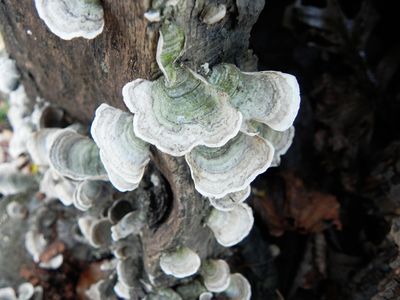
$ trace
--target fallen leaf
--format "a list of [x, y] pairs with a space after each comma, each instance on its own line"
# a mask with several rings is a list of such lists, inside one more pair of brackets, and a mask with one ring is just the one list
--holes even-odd
[[254, 198], [253, 204], [256, 210], [260, 215], [262, 220], [267, 223], [270, 234], [278, 237], [288, 230], [297, 231], [301, 233], [317, 233], [321, 232], [333, 224], [339, 229], [342, 227], [339, 214], [340, 209], [340, 205], [335, 196], [318, 191], [306, 189], [303, 180], [292, 173], [285, 173], [280, 176], [284, 184], [279, 184], [275, 182], [275, 186], [269, 185], [264, 193], [258, 192]]
[[103, 262], [104, 261], [99, 261], [101, 262], [94, 262], [88, 265], [81, 273], [78, 282], [76, 286], [76, 292], [78, 296], [79, 299], [87, 299], [85, 292], [89, 289], [91, 285], [106, 277], [108, 273], [101, 270], [101, 266]]
[[65, 245], [63, 242], [59, 241], [55, 241], [52, 243], [41, 253], [40, 258], [39, 258], [41, 262], [48, 262], [53, 258], [59, 254], [62, 254], [65, 250]]

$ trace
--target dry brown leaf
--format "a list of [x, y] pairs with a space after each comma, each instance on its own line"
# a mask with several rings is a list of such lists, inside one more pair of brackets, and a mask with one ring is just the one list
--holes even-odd
[[[268, 186], [266, 193], [258, 193], [254, 200], [254, 205], [263, 220], [267, 223], [270, 233], [275, 236], [280, 236], [287, 230], [294, 230], [303, 233], [318, 233], [322, 231], [333, 224], [339, 229], [341, 229], [341, 225], [339, 213], [340, 209], [340, 205], [335, 196], [317, 191], [307, 189], [304, 185], [303, 180], [292, 173], [286, 173], [281, 176], [283, 180], [283, 185], [276, 187]], [[278, 193], [279, 189], [284, 189]]]
[[39, 258], [41, 262], [48, 262], [53, 258], [59, 254], [62, 254], [65, 250], [65, 245], [63, 242], [59, 241], [54, 241], [54, 242], [50, 244], [40, 256], [40, 258]]
[[77, 294], [79, 299], [87, 299], [85, 292], [89, 289], [91, 285], [106, 277], [107, 276], [107, 272], [102, 271], [101, 268], [103, 261], [99, 261], [101, 262], [94, 262], [90, 264], [81, 272], [76, 288], [76, 292]]

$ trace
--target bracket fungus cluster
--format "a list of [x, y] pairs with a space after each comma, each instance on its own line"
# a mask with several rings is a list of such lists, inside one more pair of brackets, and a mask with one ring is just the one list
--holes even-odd
[[[278, 165], [281, 157], [290, 146], [294, 135], [293, 122], [298, 112], [300, 100], [299, 89], [296, 79], [291, 75], [273, 71], [246, 73], [240, 71], [236, 66], [228, 64], [217, 65], [204, 77], [180, 63], [179, 58], [184, 48], [185, 38], [183, 32], [177, 25], [170, 23], [162, 27], [157, 49], [157, 62], [163, 74], [159, 79], [152, 81], [137, 79], [125, 85], [122, 92], [124, 101], [133, 116], [128, 115], [104, 104], [98, 108], [92, 127], [92, 134], [101, 151], [101, 157], [111, 181], [117, 189], [122, 191], [135, 188], [143, 175], [144, 168], [148, 161], [148, 147], [150, 143], [159, 150], [173, 156], [184, 156], [189, 166], [196, 190], [210, 200], [211, 205], [215, 207], [208, 220], [208, 224], [216, 236], [218, 242], [225, 246], [231, 246], [242, 240], [249, 232], [253, 223], [252, 211], [249, 207], [241, 203], [248, 197], [251, 183], [256, 176], [266, 171], [269, 167]], [[113, 153], [122, 153], [116, 159]], [[114, 144], [108, 143], [112, 139]]]
[[[250, 195], [250, 184], [257, 176], [271, 167], [279, 164], [280, 158], [290, 146], [294, 133], [293, 122], [299, 107], [299, 88], [293, 76], [277, 72], [265, 72], [243, 73], [235, 66], [227, 64], [216, 65], [205, 77], [178, 62], [184, 47], [185, 38], [181, 29], [173, 24], [164, 24], [160, 33], [156, 59], [163, 75], [155, 81], [137, 79], [126, 84], [122, 91], [124, 102], [133, 115], [103, 103], [97, 110], [91, 128], [91, 134], [97, 147], [88, 139], [71, 131], [63, 130], [52, 139], [49, 155], [51, 167], [64, 177], [80, 181], [74, 189], [73, 202], [77, 208], [88, 213], [79, 219], [79, 228], [92, 247], [113, 247], [140, 233], [146, 221], [146, 204], [137, 211], [127, 201], [117, 202], [109, 206], [107, 218], [93, 212], [96, 195], [101, 192], [101, 180], [109, 180], [116, 189], [122, 192], [138, 190], [151, 156], [150, 145], [155, 146], [160, 151], [172, 156], [185, 156], [196, 190], [208, 199], [212, 207], [205, 223], [214, 235], [217, 242], [225, 247], [231, 247], [244, 239], [252, 228], [254, 220], [251, 208], [242, 202]], [[211, 298], [213, 293], [222, 293], [230, 299], [249, 299], [251, 294], [250, 285], [241, 274], [230, 274], [229, 267], [223, 260], [213, 260], [203, 261], [195, 251], [183, 244], [160, 254], [159, 267], [166, 274], [179, 279], [199, 275], [203, 278], [197, 297], [204, 299]], [[128, 267], [135, 265], [136, 259], [126, 255], [125, 245], [112, 250], [118, 259], [117, 275], [118, 279], [114, 289], [117, 295], [127, 299], [138, 290], [134, 279], [138, 273], [130, 275], [130, 280], [126, 279]], [[145, 299], [153, 299], [167, 295], [172, 299], [181, 299], [180, 295], [169, 289], [151, 290]], [[83, 152], [82, 161], [73, 162], [74, 152]], [[68, 151], [59, 149], [58, 142], [67, 147]], [[103, 288], [103, 283], [92, 288]]]
[[[126, 105], [133, 114], [133, 130], [137, 137], [155, 146], [161, 151], [174, 156], [185, 156], [190, 168], [196, 188], [202, 195], [212, 198], [222, 198], [231, 193], [244, 190], [257, 175], [265, 171], [273, 162], [276, 147], [279, 156], [287, 150], [292, 135], [288, 134], [287, 142], [276, 137], [272, 132], [285, 132], [290, 129], [297, 114], [300, 100], [298, 84], [293, 76], [277, 72], [265, 72], [243, 73], [234, 65], [224, 64], [215, 66], [206, 78], [177, 62], [184, 47], [184, 36], [181, 29], [173, 24], [168, 24], [160, 33], [157, 55], [157, 62], [164, 75], [153, 82], [141, 79], [137, 79], [125, 85], [123, 89], [123, 97]], [[272, 128], [264, 134], [258, 130], [258, 126]]]
[[[150, 145], [155, 146], [160, 151], [172, 156], [185, 156], [196, 190], [208, 199], [212, 207], [205, 223], [214, 235], [217, 242], [225, 247], [231, 247], [244, 239], [252, 228], [254, 220], [251, 208], [242, 202], [250, 195], [250, 184], [257, 176], [271, 167], [279, 164], [280, 158], [290, 146], [294, 135], [293, 122], [299, 107], [299, 88], [293, 76], [277, 72], [264, 72], [244, 73], [232, 64], [215, 65], [204, 77], [179, 62], [185, 43], [185, 36], [179, 27], [171, 23], [163, 25], [160, 35], [156, 59], [163, 75], [155, 81], [137, 79], [125, 85], [122, 92], [124, 102], [133, 115], [103, 103], [97, 110], [91, 128], [91, 135], [96, 145], [88, 138], [68, 130], [61, 130], [52, 138], [49, 153], [50, 167], [65, 179], [79, 182], [75, 184], [71, 203], [86, 214], [79, 219], [79, 227], [83, 235], [94, 248], [113, 247], [140, 233], [146, 221], [148, 205], [141, 205], [139, 210], [132, 209], [132, 204], [125, 201], [108, 204], [108, 218], [93, 212], [97, 196], [104, 191], [100, 180], [109, 181], [121, 193], [138, 189], [151, 156]], [[159, 267], [166, 274], [179, 279], [200, 274], [203, 278], [199, 295], [205, 299], [212, 297], [212, 293], [222, 293], [230, 299], [250, 299], [251, 290], [248, 281], [240, 274], [230, 274], [229, 267], [223, 260], [210, 260], [202, 262], [198, 254], [187, 246], [181, 245], [160, 254]], [[113, 251], [119, 261], [117, 269], [117, 283], [114, 287], [115, 294], [127, 299], [138, 290], [135, 284], [136, 273], [130, 275], [131, 280], [124, 279], [129, 266], [137, 261], [118, 246]], [[168, 294], [171, 299], [180, 299], [179, 295], [170, 289], [151, 290], [146, 299]], [[83, 154], [80, 160], [72, 160], [78, 152]], [[95, 288], [103, 288], [103, 283]]]
[[[244, 202], [251, 192], [250, 182], [270, 167], [279, 165], [280, 158], [290, 147], [294, 134], [293, 124], [300, 104], [299, 88], [296, 79], [290, 75], [273, 71], [246, 73], [234, 65], [225, 63], [214, 66], [205, 75], [200, 75], [179, 61], [185, 46], [185, 34], [176, 24], [167, 21], [162, 24], [157, 50], [156, 60], [163, 75], [154, 81], [137, 79], [126, 84], [122, 91], [123, 101], [131, 113], [103, 104], [98, 107], [89, 134], [79, 126], [49, 126], [42, 120], [49, 111], [61, 120], [63, 114], [41, 101], [33, 104], [26, 95], [14, 62], [7, 57], [0, 56], [0, 90], [9, 94], [11, 107], [9, 113], [15, 141], [11, 143], [12, 159], [22, 156], [28, 157], [36, 175], [29, 178], [8, 161], [0, 167], [0, 191], [4, 194], [17, 194], [36, 187], [45, 195], [45, 205], [35, 214], [33, 227], [25, 236], [25, 246], [35, 262], [44, 268], [57, 268], [64, 262], [61, 252], [43, 262], [42, 257], [54, 237], [46, 232], [42, 223], [53, 224], [58, 222], [59, 215], [46, 214], [46, 208], [58, 199], [64, 209], [77, 208], [73, 210], [76, 233], [68, 232], [74, 239], [95, 250], [96, 255], [107, 254], [113, 257], [103, 264], [106, 276], [91, 286], [85, 294], [91, 299], [112, 299], [116, 296], [125, 299], [211, 299], [215, 293], [231, 299], [250, 299], [251, 291], [248, 281], [239, 273], [232, 274], [226, 261], [206, 256], [190, 247], [189, 241], [179, 237], [156, 256], [158, 276], [163, 276], [167, 283], [183, 283], [175, 289], [157, 286], [156, 276], [143, 270], [148, 267], [141, 257], [145, 248], [141, 243], [144, 236], [153, 230], [149, 215], [156, 205], [148, 188], [140, 184], [146, 173], [146, 168], [157, 150], [174, 157], [185, 157], [180, 160], [188, 165], [195, 190], [208, 200], [203, 207], [202, 228], [222, 246], [231, 247], [243, 240], [249, 234], [254, 222], [252, 209]], [[52, 32], [65, 40], [77, 37], [94, 38], [102, 31], [104, 24], [102, 7], [97, 0], [35, 0], [38, 13]], [[226, 14], [226, 5], [219, 5], [205, 11], [203, 21], [209, 25], [219, 22]], [[14, 203], [7, 210], [16, 218], [31, 220], [30, 213]], [[159, 186], [162, 179], [153, 173], [150, 177], [153, 187]], [[14, 290], [1, 289], [0, 293], [16, 294]], [[61, 222], [54, 231], [70, 226]]]
[[195, 147], [201, 145], [212, 147], [222, 146], [238, 133], [242, 121], [241, 113], [228, 104], [226, 95], [219, 92], [198, 75], [185, 67], [176, 66], [175, 61], [183, 50], [184, 40], [184, 35], [178, 27], [171, 25], [168, 30], [161, 31], [157, 51], [157, 61], [164, 75], [154, 82], [138, 79], [125, 85], [123, 89], [123, 96], [125, 104], [134, 115], [133, 119], [135, 135], [147, 142], [153, 144], [162, 151], [174, 156], [181, 156], [187, 154]]

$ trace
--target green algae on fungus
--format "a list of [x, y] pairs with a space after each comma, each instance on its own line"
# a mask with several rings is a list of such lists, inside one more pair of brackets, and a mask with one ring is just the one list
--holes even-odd
[[229, 104], [228, 97], [225, 93], [219, 91], [199, 75], [187, 68], [180, 65], [176, 62], [181, 54], [184, 44], [184, 37], [182, 31], [175, 25], [169, 25], [161, 32], [158, 46], [157, 61], [164, 75], [155, 81], [151, 82], [143, 79], [137, 79], [125, 85], [123, 89], [123, 96], [125, 104], [134, 115], [134, 130], [136, 135], [143, 140], [152, 144], [162, 151], [174, 156], [181, 156], [191, 151], [195, 146], [202, 145], [213, 147], [220, 147], [236, 136], [241, 126], [242, 120], [241, 113]]
[[248, 72], [242, 72], [235, 66], [231, 64], [219, 64], [213, 68], [211, 73], [208, 78], [209, 82], [221, 91], [225, 92], [230, 96], [229, 101], [242, 113], [245, 122], [253, 120], [263, 123], [278, 131], [283, 131], [291, 127], [298, 112], [300, 103], [300, 96], [299, 87], [296, 78], [291, 75], [274, 71]]

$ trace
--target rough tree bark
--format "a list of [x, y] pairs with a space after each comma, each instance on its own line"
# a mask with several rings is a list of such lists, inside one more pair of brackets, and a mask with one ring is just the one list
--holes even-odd
[[[105, 26], [103, 33], [93, 40], [77, 39], [65, 41], [52, 34], [37, 14], [33, 1], [0, 0], [0, 29], [4, 38], [7, 51], [16, 61], [22, 75], [22, 82], [31, 98], [41, 97], [63, 108], [73, 120], [77, 120], [89, 125], [93, 117], [95, 109], [103, 102], [125, 110], [121, 93], [124, 84], [136, 78], [154, 79], [160, 74], [155, 61], [155, 54], [159, 28], [162, 22], [151, 23], [144, 18], [143, 14], [151, 8], [160, 10], [164, 19], [172, 20], [185, 29], [186, 38], [185, 49], [181, 62], [195, 69], [207, 62], [211, 65], [221, 62], [233, 62], [244, 70], [254, 70], [256, 66], [256, 59], [248, 49], [250, 31], [264, 5], [264, 0], [223, 0], [217, 2], [226, 4], [228, 13], [223, 20], [213, 25], [202, 23], [201, 16], [206, 6], [217, 1], [210, 0], [180, 0], [176, 6], [166, 6], [167, 0], [120, 1], [104, 0]], [[202, 226], [209, 206], [194, 189], [187, 167], [182, 159], [172, 158], [153, 149], [153, 160], [167, 179], [174, 195], [169, 215], [158, 228], [146, 229], [143, 238], [146, 271], [153, 276], [158, 284], [166, 284], [166, 278], [161, 273], [158, 266], [159, 255], [163, 251], [182, 244], [191, 247], [203, 258], [217, 251], [210, 231]]]

